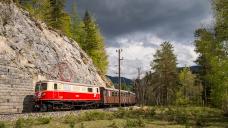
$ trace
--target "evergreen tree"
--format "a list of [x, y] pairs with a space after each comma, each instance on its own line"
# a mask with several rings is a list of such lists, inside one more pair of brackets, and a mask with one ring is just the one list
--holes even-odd
[[49, 0], [19, 0], [19, 2], [18, 3], [24, 8], [29, 11], [31, 15], [32, 15], [36, 18], [41, 20], [45, 22], [47, 22], [47, 21], [49, 18], [50, 9], [50, 5]]
[[104, 40], [97, 25], [88, 12], [87, 10], [84, 17], [84, 31], [83, 35], [84, 40], [80, 40], [80, 45], [84, 51], [86, 51], [87, 54], [89, 54], [93, 61], [96, 66], [101, 74], [106, 74], [107, 70], [108, 63], [107, 59], [107, 55], [105, 49]]
[[70, 13], [71, 21], [71, 29], [72, 37], [75, 41], [81, 45], [85, 40], [84, 22], [81, 20], [77, 12], [77, 6], [75, 0], [72, 5]]
[[61, 20], [62, 24], [60, 30], [62, 30], [68, 37], [72, 37], [71, 24], [71, 17], [66, 13], [64, 13], [62, 19], [61, 18], [62, 22]]
[[64, 19], [63, 21], [63, 17], [65, 16], [64, 10], [63, 12], [65, 1], [66, 0], [49, 0], [50, 2], [50, 18], [49, 25], [53, 27], [54, 28], [59, 29], [61, 30], [63, 23]]
[[155, 82], [158, 86], [157, 89], [160, 93], [159, 98], [160, 96], [161, 102], [161, 104], [164, 105], [170, 104], [172, 100], [173, 100], [175, 95], [175, 91], [177, 87], [177, 78], [178, 78], [177, 74], [176, 61], [176, 57], [173, 52], [173, 48], [172, 44], [168, 42], [165, 42], [161, 44], [161, 49], [157, 50], [156, 54], [154, 55], [154, 59], [155, 58], [151, 64], [152, 70], [154, 70], [154, 77], [156, 77], [157, 78]]

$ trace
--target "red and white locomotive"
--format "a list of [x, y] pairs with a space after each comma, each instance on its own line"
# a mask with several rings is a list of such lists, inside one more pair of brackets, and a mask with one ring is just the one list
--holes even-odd
[[[74, 83], [59, 81], [49, 80], [45, 80], [47, 81], [41, 81], [36, 83], [35, 90], [35, 107], [34, 105], [35, 110], [40, 111], [60, 110], [65, 109], [73, 109], [79, 106], [105, 106], [118, 105], [119, 103], [119, 90], [110, 88], [95, 86], [97, 85], [90, 85], [86, 84]], [[132, 105], [136, 103], [135, 98], [135, 94], [131, 92], [122, 90], [120, 92], [121, 97], [120, 101], [121, 105]]]

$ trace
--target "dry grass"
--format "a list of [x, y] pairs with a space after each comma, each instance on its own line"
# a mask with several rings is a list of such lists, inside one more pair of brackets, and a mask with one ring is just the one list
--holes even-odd
[[[82, 113], [76, 116], [74, 115], [70, 115], [60, 118], [52, 118], [46, 119], [41, 118], [33, 119], [21, 119], [20, 123], [27, 127], [32, 128], [130, 128], [128, 127], [137, 128], [174, 128], [197, 127], [221, 128], [228, 127], [228, 119], [222, 116], [222, 111], [218, 109], [197, 107], [148, 107], [148, 109], [128, 110], [124, 110], [122, 109], [118, 111], [114, 112], [93, 111], [87, 112]], [[14, 128], [16, 123], [17, 122], [4, 122], [6, 128]]]

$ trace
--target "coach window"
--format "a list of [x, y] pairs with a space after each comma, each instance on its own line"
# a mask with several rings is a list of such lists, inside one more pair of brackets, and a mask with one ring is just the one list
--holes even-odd
[[113, 90], [112, 92], [112, 96], [115, 96], [115, 92]]
[[92, 92], [92, 88], [88, 88], [88, 92]]
[[55, 82], [54, 86], [54, 90], [57, 90], [57, 84]]
[[111, 95], [111, 91], [108, 91], [107, 89], [107, 93], [110, 98]]
[[105, 92], [105, 96], [110, 97], [110, 92], [107, 90], [103, 91]]

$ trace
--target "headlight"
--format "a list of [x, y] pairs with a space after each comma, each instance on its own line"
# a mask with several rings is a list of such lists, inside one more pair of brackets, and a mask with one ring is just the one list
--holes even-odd
[[45, 96], [46, 94], [44, 91], [41, 95], [41, 96]]

